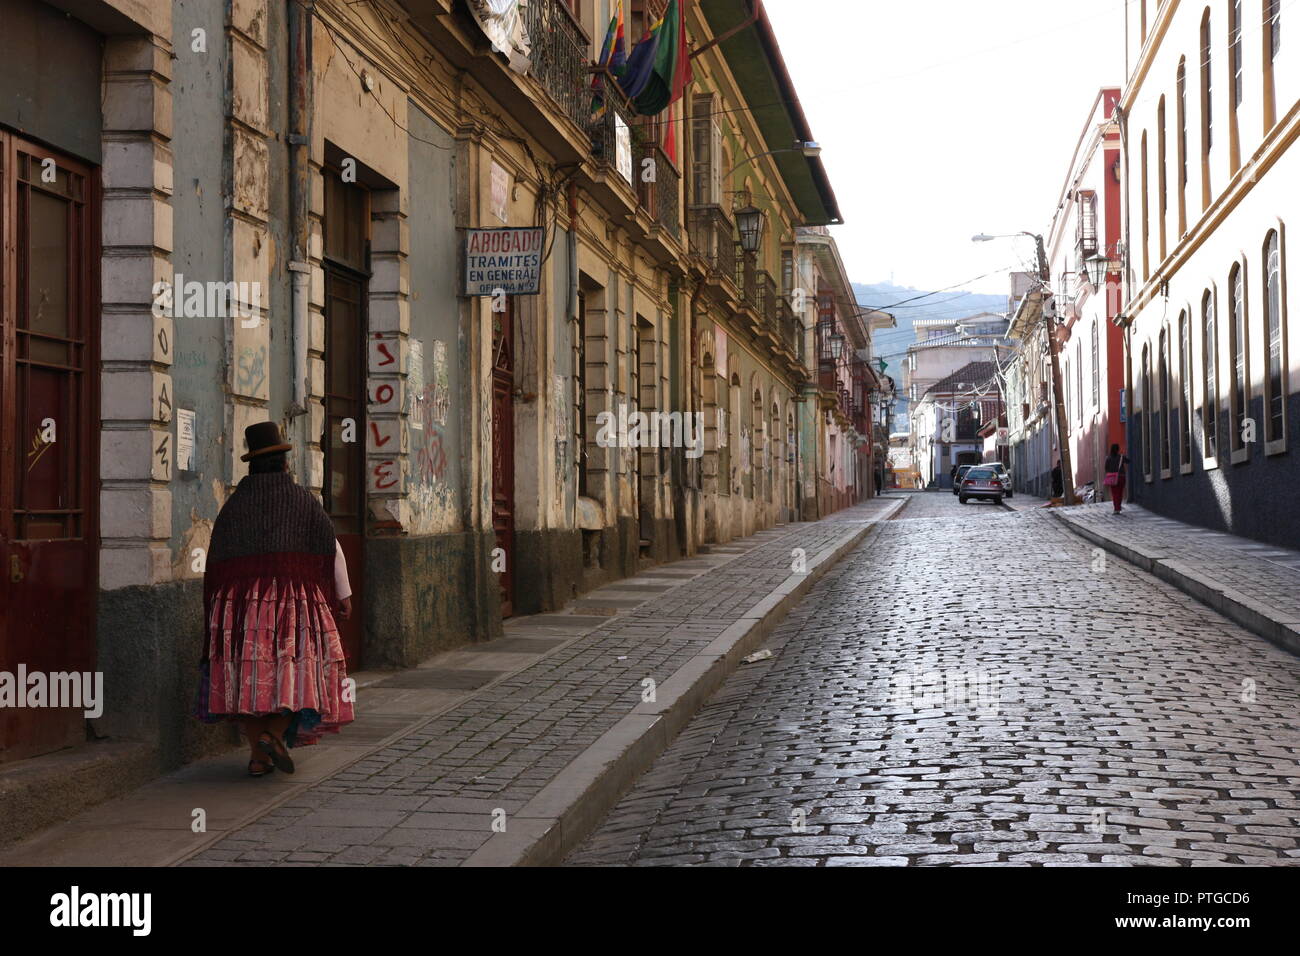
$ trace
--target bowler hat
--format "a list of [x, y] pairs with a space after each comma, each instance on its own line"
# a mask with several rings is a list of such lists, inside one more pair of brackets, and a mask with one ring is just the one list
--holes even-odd
[[289, 443], [283, 441], [277, 423], [270, 421], [249, 425], [245, 430], [245, 441], [249, 451], [240, 457], [243, 462], [258, 456], [291, 450], [293, 446]]

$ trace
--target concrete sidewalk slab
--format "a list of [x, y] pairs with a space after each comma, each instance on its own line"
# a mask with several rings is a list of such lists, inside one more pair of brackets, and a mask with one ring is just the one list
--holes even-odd
[[1294, 551], [1167, 519], [1129, 503], [1118, 516], [1108, 503], [1049, 509], [1051, 514], [1071, 531], [1165, 581], [1237, 623], [1291, 653], [1300, 656], [1300, 551]]

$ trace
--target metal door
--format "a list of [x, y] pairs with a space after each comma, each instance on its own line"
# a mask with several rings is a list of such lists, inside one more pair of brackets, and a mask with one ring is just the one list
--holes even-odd
[[504, 311], [493, 311], [492, 368], [492, 516], [496, 545], [504, 554], [504, 571], [498, 572], [503, 618], [513, 615], [514, 513], [513, 340], [514, 302], [508, 295]]
[[[61, 672], [89, 672], [95, 668], [95, 603], [98, 572], [97, 461], [94, 425], [97, 414], [98, 262], [98, 173], [91, 168], [0, 130], [0, 202], [3, 224], [3, 251], [0, 257], [0, 566], [0, 670], [17, 676], [18, 668], [50, 675]], [[54, 708], [46, 706], [0, 708], [0, 761], [39, 754], [84, 741], [84, 707]]]

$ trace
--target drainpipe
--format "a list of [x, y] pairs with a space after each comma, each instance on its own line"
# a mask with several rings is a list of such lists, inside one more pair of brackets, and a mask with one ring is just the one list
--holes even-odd
[[[573, 339], [578, 333], [578, 316], [577, 312], [578, 280], [577, 245], [576, 233], [578, 228], [577, 187], [572, 180], [568, 183], [566, 192], [569, 227], [566, 239], [566, 248], [568, 259], [568, 279], [567, 314], [570, 331], [570, 355], [574, 355], [573, 346]], [[574, 483], [573, 505], [570, 524], [573, 529], [577, 529], [577, 520], [578, 480], [575, 472]], [[575, 464], [581, 460], [582, 449], [574, 447]], [[578, 432], [585, 442], [585, 421]], [[581, 370], [574, 369], [575, 374]]]
[[309, 308], [311, 274], [310, 257], [310, 151], [313, 103], [312, 78], [312, 39], [314, 0], [287, 0], [290, 50], [289, 79], [289, 132], [291, 257], [288, 265], [291, 275], [293, 394], [290, 417], [302, 417], [298, 426], [301, 474], [306, 477], [309, 460], [308, 370]]

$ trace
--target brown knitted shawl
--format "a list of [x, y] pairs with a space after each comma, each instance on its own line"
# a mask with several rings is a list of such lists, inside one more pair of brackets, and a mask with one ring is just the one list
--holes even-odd
[[335, 536], [332, 522], [317, 499], [306, 489], [297, 484], [288, 472], [249, 474], [242, 479], [219, 513], [212, 532], [207, 561], [209, 565], [237, 557], [286, 552], [318, 554], [333, 556], [335, 552]]
[[[207, 659], [214, 637], [211, 628], [232, 626], [236, 632], [230, 642], [237, 648], [242, 642], [248, 604], [272, 581], [316, 587], [330, 600], [335, 599], [333, 568], [336, 546], [332, 521], [317, 499], [307, 490], [296, 484], [288, 472], [245, 476], [221, 510], [213, 526], [204, 577], [204, 612], [207, 632], [203, 660]], [[227, 617], [230, 624], [214, 624], [212, 614], [212, 598], [222, 588], [235, 595]]]

